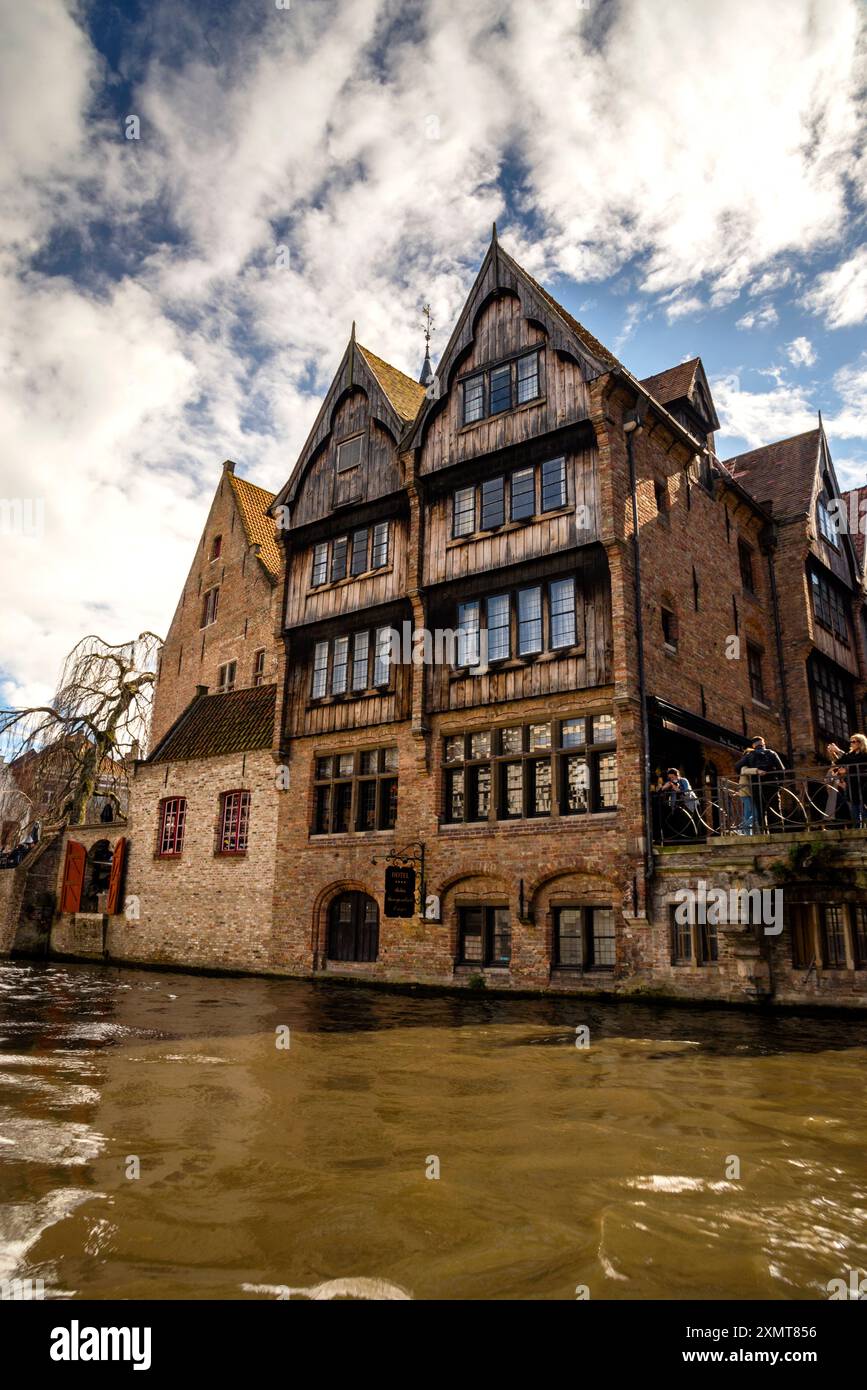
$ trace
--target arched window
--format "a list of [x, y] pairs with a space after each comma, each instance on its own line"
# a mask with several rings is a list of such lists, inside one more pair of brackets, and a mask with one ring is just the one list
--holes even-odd
[[367, 895], [357, 892], [342, 893], [332, 901], [329, 911], [327, 958], [333, 961], [350, 961], [371, 962], [377, 960], [379, 916], [377, 902]]

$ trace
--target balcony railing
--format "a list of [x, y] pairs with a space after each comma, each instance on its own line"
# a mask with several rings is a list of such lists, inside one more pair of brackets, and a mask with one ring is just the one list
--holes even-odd
[[653, 839], [656, 844], [681, 844], [716, 838], [810, 831], [821, 828], [867, 830], [867, 763], [832, 768], [824, 767], [803, 771], [759, 774], [746, 782], [720, 778], [715, 788], [696, 788], [692, 795], [657, 792], [653, 793]]

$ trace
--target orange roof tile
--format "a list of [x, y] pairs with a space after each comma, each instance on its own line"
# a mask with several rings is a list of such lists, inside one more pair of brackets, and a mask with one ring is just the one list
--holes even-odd
[[401, 419], [408, 423], [413, 421], [425, 398], [425, 389], [420, 384], [361, 345], [356, 343], [357, 348], [363, 355], [388, 399]]
[[274, 519], [268, 515], [268, 508], [273, 504], [276, 495], [230, 472], [228, 475], [233, 489], [246, 534], [249, 542], [260, 546], [259, 556], [265, 568], [272, 577], [278, 577], [281, 567], [281, 551], [275, 535]]

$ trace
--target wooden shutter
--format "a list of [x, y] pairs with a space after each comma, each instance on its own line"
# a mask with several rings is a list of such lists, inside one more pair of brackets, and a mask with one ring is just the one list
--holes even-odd
[[60, 905], [60, 913], [71, 914], [77, 913], [80, 909], [87, 857], [85, 847], [79, 843], [70, 840], [67, 845]]
[[115, 915], [121, 910], [122, 902], [122, 890], [126, 857], [127, 839], [122, 837], [115, 843], [107, 899], [106, 912], [110, 915]]

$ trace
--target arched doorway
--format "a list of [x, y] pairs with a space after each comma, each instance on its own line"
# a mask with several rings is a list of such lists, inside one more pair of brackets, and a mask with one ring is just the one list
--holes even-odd
[[378, 906], [374, 899], [361, 892], [346, 892], [337, 896], [330, 905], [328, 919], [327, 959], [333, 961], [373, 962], [377, 959], [379, 918]]
[[113, 859], [113, 851], [109, 840], [97, 840], [87, 854], [87, 864], [79, 911], [86, 912], [97, 912], [99, 908], [99, 896], [108, 890]]

